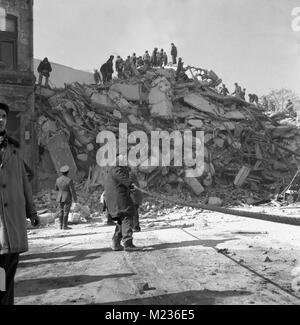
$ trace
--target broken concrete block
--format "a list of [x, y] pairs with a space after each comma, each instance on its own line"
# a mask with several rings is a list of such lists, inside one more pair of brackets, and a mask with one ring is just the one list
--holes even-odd
[[194, 193], [194, 194], [199, 195], [205, 191], [205, 190], [199, 181], [195, 178], [190, 178], [186, 177], [185, 176], [184, 181], [191, 189]]
[[205, 134], [204, 142], [205, 144], [209, 142], [213, 139], [214, 139], [214, 138], [213, 134], [209, 133]]
[[131, 124], [134, 125], [138, 124], [138, 122], [137, 118], [133, 115], [132, 114], [128, 116], [128, 118]]
[[123, 96], [119, 93], [115, 91], [110, 90], [108, 94], [109, 98], [116, 104], [118, 108], [123, 109], [128, 109], [130, 105], [126, 99], [122, 97]]
[[194, 120], [189, 120], [188, 123], [190, 125], [199, 129], [200, 129], [202, 128], [204, 124], [203, 124], [202, 120], [198, 120], [192, 119]]
[[251, 171], [251, 169], [249, 167], [243, 166], [240, 170], [235, 179], [234, 184], [235, 186], [240, 187], [244, 184]]
[[55, 91], [48, 88], [37, 86], [35, 92], [37, 95], [42, 97], [50, 99], [49, 98], [55, 95]]
[[81, 220], [81, 215], [80, 213], [72, 212], [69, 215], [69, 222], [73, 224], [79, 224]]
[[67, 100], [64, 99], [65, 94], [63, 93], [59, 93], [49, 98], [48, 101], [52, 108], [54, 108], [58, 106], [63, 104], [63, 103], [67, 101]]
[[70, 176], [72, 179], [76, 179], [77, 168], [71, 151], [67, 140], [64, 134], [63, 133], [59, 133], [55, 135], [48, 141], [47, 148], [49, 152], [56, 171], [58, 175], [60, 172], [61, 167], [68, 165], [70, 168]]
[[208, 203], [208, 205], [215, 206], [222, 206], [223, 202], [222, 199], [221, 199], [217, 197], [210, 197]]
[[122, 120], [122, 115], [118, 110], [114, 110], [113, 115], [117, 118], [121, 120]]
[[217, 137], [219, 138], [215, 138], [214, 140], [214, 144], [219, 147], [222, 148], [224, 147], [225, 140], [221, 138]]
[[173, 106], [171, 98], [171, 85], [169, 81], [165, 78], [164, 77], [160, 77], [155, 80], [152, 84], [152, 88], [149, 95], [149, 103], [151, 110], [151, 116], [155, 116], [167, 118], [171, 118], [173, 115]]
[[40, 225], [41, 227], [46, 226], [55, 222], [55, 214], [53, 213], [47, 213], [39, 215], [40, 221]]
[[42, 127], [42, 131], [45, 133], [50, 133], [50, 132], [54, 134], [58, 131], [57, 127], [55, 122], [50, 120], [47, 120], [47, 121], [43, 123]]
[[195, 108], [203, 112], [215, 115], [219, 115], [219, 113], [216, 105], [212, 104], [209, 103], [204, 97], [199, 94], [195, 93], [191, 93], [184, 97], [185, 104], [186, 103]]
[[285, 171], [289, 169], [286, 164], [278, 161], [275, 161], [273, 164], [273, 169], [278, 170]]
[[282, 137], [286, 134], [293, 130], [295, 130], [293, 126], [287, 125], [283, 125], [276, 127], [272, 132], [272, 137], [276, 138], [277, 137]]
[[64, 103], [64, 107], [67, 109], [74, 110], [76, 110], [76, 108], [73, 102], [69, 101], [67, 101]]
[[213, 128], [218, 129], [223, 131], [227, 130], [227, 129], [232, 131], [235, 130], [235, 123], [231, 122], [223, 122], [211, 121], [211, 124], [215, 127]]
[[76, 123], [76, 122], [72, 114], [67, 111], [63, 111], [62, 115], [63, 115], [64, 120], [68, 126], [72, 127], [77, 124]]
[[140, 99], [140, 95], [139, 84], [132, 85], [130, 84], [115, 84], [111, 86], [110, 91], [118, 92], [119, 93], [127, 100], [132, 101], [139, 101]]
[[237, 111], [233, 111], [227, 112], [224, 116], [226, 117], [224, 118], [235, 120], [245, 120], [246, 117], [245, 116], [242, 112], [235, 110]]
[[107, 94], [94, 93], [91, 98], [91, 101], [94, 108], [97, 109], [103, 110], [108, 109], [115, 109], [116, 107], [116, 106], [113, 101], [109, 98]]

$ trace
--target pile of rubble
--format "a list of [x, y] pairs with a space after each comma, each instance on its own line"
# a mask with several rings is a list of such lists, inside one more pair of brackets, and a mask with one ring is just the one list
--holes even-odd
[[220, 95], [216, 89], [196, 77], [190, 69], [191, 78], [177, 79], [174, 67], [164, 69], [156, 68], [140, 69], [135, 71], [135, 76], [125, 80], [115, 79], [112, 83], [100, 86], [73, 84], [67, 85], [61, 90], [53, 90], [42, 88], [36, 89], [36, 110], [38, 114], [38, 135], [40, 150], [40, 182], [48, 179], [51, 183], [62, 165], [67, 164], [71, 167], [71, 173], [80, 185], [82, 200], [84, 205], [91, 204], [91, 212], [98, 209], [106, 169], [96, 165], [96, 157], [99, 146], [95, 141], [99, 131], [112, 131], [118, 136], [120, 122], [128, 124], [128, 133], [139, 130], [148, 134], [152, 131], [205, 131], [205, 166], [203, 175], [198, 178], [187, 178], [185, 174], [187, 167], [139, 167], [138, 174], [140, 184], [143, 188], [177, 197], [184, 200], [192, 200], [196, 197], [204, 203], [219, 204], [256, 204], [283, 190], [293, 177], [297, 169], [297, 153], [300, 146], [300, 132], [295, 125], [281, 123], [277, 116], [273, 119], [264, 112], [260, 106], [250, 104], [236, 97]]

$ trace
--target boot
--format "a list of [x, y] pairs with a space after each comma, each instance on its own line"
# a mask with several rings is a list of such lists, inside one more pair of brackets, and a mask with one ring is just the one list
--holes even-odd
[[73, 228], [68, 227], [68, 215], [66, 216], [64, 216], [63, 223], [63, 230], [70, 230]]
[[60, 230], [64, 229], [63, 228], [63, 216], [59, 216], [59, 222]]
[[124, 249], [124, 248], [121, 244], [120, 240], [119, 240], [115, 238], [114, 237], [112, 241], [112, 245], [111, 247], [113, 251], [123, 251]]
[[129, 240], [125, 242], [124, 245], [124, 250], [127, 252], [132, 252], [139, 251], [142, 249], [137, 247], [133, 244], [132, 240]]

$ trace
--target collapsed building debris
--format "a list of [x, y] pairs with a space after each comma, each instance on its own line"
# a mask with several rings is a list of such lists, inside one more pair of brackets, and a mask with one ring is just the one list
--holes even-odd
[[[81, 85], [77, 83], [66, 85], [64, 89], [47, 91], [40, 88], [36, 89], [36, 109], [38, 113], [38, 128], [40, 152], [40, 177], [45, 181], [41, 183], [44, 188], [53, 184], [53, 173], [66, 164], [70, 166], [74, 177], [83, 193], [82, 205], [89, 205], [92, 213], [98, 210], [106, 169], [96, 165], [96, 155], [100, 145], [95, 142], [99, 131], [111, 131], [118, 137], [119, 123], [128, 123], [128, 132], [142, 131], [148, 134], [152, 131], [204, 131], [204, 157], [205, 163], [203, 175], [195, 178], [186, 177], [187, 166], [138, 167], [138, 177], [142, 188], [163, 192], [186, 199], [196, 197], [206, 203], [220, 205], [253, 204], [266, 200], [287, 186], [297, 170], [297, 164], [300, 159], [300, 131], [296, 126], [287, 123], [282, 124], [277, 115], [273, 118], [264, 112], [262, 108], [244, 101], [237, 97], [220, 95], [214, 88], [206, 85], [195, 77], [186, 81], [176, 79], [176, 73], [172, 67], [168, 69], [153, 68], [143, 69], [143, 66], [133, 77], [125, 80], [115, 79], [110, 84], [93, 86]], [[50, 169], [50, 160], [53, 165]]]

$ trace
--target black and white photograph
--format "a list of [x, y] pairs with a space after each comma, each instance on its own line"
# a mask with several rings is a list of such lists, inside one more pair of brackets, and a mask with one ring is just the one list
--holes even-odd
[[100, 321], [197, 320], [201, 318], [200, 306], [300, 305], [300, 0], [0, 0], [0, 311], [6, 306], [98, 306]]

